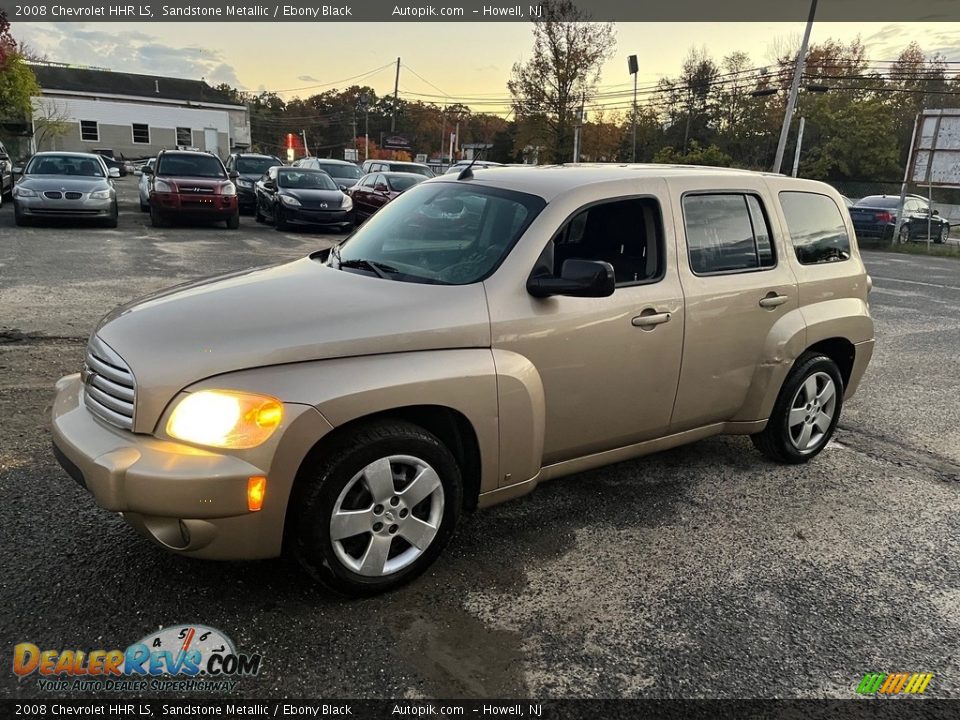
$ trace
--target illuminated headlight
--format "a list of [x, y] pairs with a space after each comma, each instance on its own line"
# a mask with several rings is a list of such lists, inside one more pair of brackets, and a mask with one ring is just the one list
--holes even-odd
[[16, 197], [26, 198], [27, 197], [36, 197], [37, 193], [30, 189], [18, 186], [15, 186], [13, 190], [13, 196]]
[[301, 203], [298, 199], [292, 196], [286, 195], [281, 195], [280, 198], [283, 203], [284, 204], [291, 207], [300, 207]]
[[352, 198], [348, 195], [344, 195], [341, 207], [342, 210], [347, 211], [352, 210], [353, 206]]
[[153, 189], [157, 192], [163, 192], [165, 193], [176, 192], [175, 188], [172, 184], [162, 180], [156, 179], [154, 183]]
[[237, 186], [244, 188], [253, 188], [253, 182], [246, 179], [241, 178], [237, 180]]
[[267, 396], [222, 390], [203, 390], [186, 395], [176, 405], [167, 423], [166, 432], [172, 438], [196, 444], [220, 448], [243, 449], [255, 447], [263, 443], [272, 435], [283, 419], [283, 406], [277, 399]]
[[104, 190], [96, 191], [90, 194], [91, 199], [109, 199], [111, 196], [111, 192], [108, 188]]
[[236, 185], [232, 182], [226, 182], [221, 188], [221, 195], [228, 196], [232, 196], [237, 194], [237, 189]]

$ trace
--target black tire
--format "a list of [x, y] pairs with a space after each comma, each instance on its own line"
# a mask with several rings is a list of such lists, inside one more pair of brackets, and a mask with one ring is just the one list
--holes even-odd
[[901, 226], [898, 240], [900, 244], [905, 244], [911, 241], [912, 239], [909, 226], [905, 223], [901, 225]]
[[144, 203], [141, 201], [139, 205], [140, 209], [140, 211], [145, 213], [150, 211], [150, 207], [149, 203]]
[[944, 223], [941, 227], [940, 232], [934, 242], [937, 244], [945, 244], [949, 236], [950, 232], [950, 228], [949, 224]]
[[348, 234], [352, 231], [354, 227], [353, 223], [349, 223], [339, 228], [339, 232], [343, 234]]
[[239, 228], [240, 224], [240, 217], [239, 211], [227, 218], [225, 222], [228, 229], [235, 230]]
[[118, 208], [116, 204], [114, 204], [111, 214], [104, 222], [104, 227], [109, 228], [118, 228]]
[[14, 201], [14, 218], [16, 226], [24, 227], [29, 225], [29, 219], [23, 215], [17, 203]]
[[284, 218], [284, 212], [278, 203], [274, 210], [274, 221], [275, 229], [279, 231], [285, 231], [289, 229], [289, 225]]
[[[360, 426], [335, 440], [316, 456], [314, 465], [303, 470], [290, 503], [287, 541], [293, 554], [310, 575], [328, 589], [349, 596], [373, 595], [393, 589], [412, 580], [428, 568], [440, 554], [453, 535], [462, 507], [462, 487], [460, 471], [452, 454], [440, 440], [419, 426], [399, 420], [384, 420]], [[339, 559], [329, 530], [330, 520], [338, 499], [357, 474], [376, 460], [397, 455], [412, 456], [428, 463], [436, 472], [443, 490], [443, 510], [436, 533], [429, 545], [411, 563], [391, 574], [373, 577], [362, 575], [347, 566]], [[390, 541], [390, 553], [402, 551], [405, 542]], [[364, 543], [362, 534], [352, 539]]]
[[254, 216], [255, 214], [255, 222], [262, 224], [266, 222], [266, 219], [264, 215], [261, 211], [261, 207], [259, 201], [255, 205]]
[[151, 206], [150, 211], [151, 224], [153, 227], [160, 228], [165, 227], [167, 223], [161, 212], [154, 206]]
[[[806, 352], [797, 361], [783, 384], [765, 429], [759, 433], [751, 435], [751, 439], [758, 450], [769, 459], [786, 464], [798, 464], [807, 462], [821, 452], [833, 435], [842, 410], [844, 387], [843, 380], [837, 366], [832, 359], [820, 353]], [[813, 445], [801, 451], [793, 442], [789, 425], [791, 410], [803, 408], [792, 408], [794, 399], [807, 379], [825, 373], [833, 380], [835, 391], [835, 406], [832, 419], [827, 429]]]

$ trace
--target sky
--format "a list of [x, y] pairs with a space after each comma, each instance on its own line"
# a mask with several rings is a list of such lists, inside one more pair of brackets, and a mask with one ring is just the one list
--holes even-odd
[[[283, 97], [306, 96], [335, 87], [366, 83], [383, 95], [393, 90], [396, 57], [401, 56], [400, 91], [409, 98], [442, 103], [450, 97], [464, 99], [477, 110], [506, 111], [491, 99], [506, 97], [506, 84], [513, 63], [528, 59], [533, 40], [527, 23], [347, 23], [334, 26], [305, 23], [34, 23], [14, 25], [12, 34], [51, 61], [194, 79], [204, 78], [211, 84], [225, 82], [241, 89], [282, 91]], [[652, 84], [662, 77], [676, 77], [690, 46], [703, 47], [716, 61], [736, 50], [747, 52], [756, 67], [772, 64], [776, 42], [799, 42], [805, 23], [616, 23], [617, 49], [602, 71], [601, 86], [631, 85], [626, 56], [639, 55], [639, 85]], [[960, 23], [819, 23], [814, 26], [811, 41], [863, 39], [869, 60], [891, 60], [914, 39], [927, 53], [941, 53], [949, 61], [960, 62]]]

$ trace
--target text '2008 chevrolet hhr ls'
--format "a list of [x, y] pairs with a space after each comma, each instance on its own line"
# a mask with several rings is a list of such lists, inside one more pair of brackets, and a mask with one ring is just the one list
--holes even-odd
[[135, 529], [168, 549], [197, 557], [223, 559], [267, 558], [289, 549], [317, 579], [341, 593], [371, 593], [394, 587], [424, 571], [449, 541], [462, 510], [491, 505], [528, 493], [540, 482], [723, 433], [748, 434], [763, 454], [782, 463], [806, 462], [823, 450], [872, 355], [874, 332], [867, 302], [870, 286], [841, 197], [824, 183], [740, 171], [662, 166], [569, 166], [475, 170], [428, 180], [391, 202], [338, 247], [292, 262], [183, 285], [124, 306], [106, 316], [90, 339], [83, 372], [58, 381], [52, 430], [58, 460], [106, 509], [119, 512]]

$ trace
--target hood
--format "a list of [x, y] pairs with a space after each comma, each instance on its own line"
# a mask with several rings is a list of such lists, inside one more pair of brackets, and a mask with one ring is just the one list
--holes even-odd
[[339, 190], [304, 189], [288, 188], [280, 188], [280, 194], [294, 197], [305, 207], [318, 207], [323, 203], [327, 203], [330, 210], [331, 209], [339, 208], [343, 204], [344, 193]]
[[152, 432], [163, 410], [178, 391], [200, 380], [232, 371], [288, 363], [362, 355], [471, 347], [490, 347], [489, 319], [483, 285], [447, 286], [401, 282], [331, 268], [317, 260], [306, 258], [291, 263], [244, 271], [174, 287], [118, 308], [104, 319], [96, 333], [129, 364], [138, 386], [136, 432]]
[[18, 183], [20, 187], [37, 191], [55, 190], [62, 191], [90, 192], [101, 189], [108, 189], [110, 185], [106, 178], [88, 177], [79, 177], [60, 175], [29, 175], [22, 178]]

